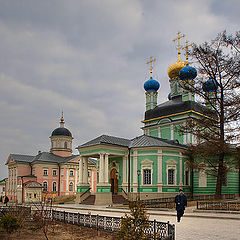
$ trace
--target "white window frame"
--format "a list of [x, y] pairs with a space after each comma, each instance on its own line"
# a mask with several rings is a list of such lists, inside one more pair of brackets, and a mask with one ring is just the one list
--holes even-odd
[[[176, 161], [172, 159], [170, 161], [169, 159], [166, 163], [166, 182], [168, 186], [176, 186], [177, 184], [177, 163], [178, 165], [177, 161]], [[174, 171], [174, 182], [173, 184], [169, 184], [168, 178], [169, 180], [168, 171], [169, 169], [173, 169]]]
[[[48, 176], [48, 170], [49, 169], [43, 169], [43, 176]], [[45, 170], [46, 172], [47, 174], [45, 174]]]
[[[74, 177], [74, 170], [72, 169], [70, 169], [69, 174], [70, 177]], [[72, 171], [72, 175], [71, 173]]]
[[[52, 176], [57, 176], [57, 169], [53, 169], [52, 174]], [[56, 174], [53, 173], [56, 172]]]
[[205, 169], [200, 169], [198, 173], [199, 173], [199, 188], [203, 188], [207, 187], [207, 173]]
[[[48, 191], [48, 183], [49, 182], [45, 181], [43, 183], [43, 191]], [[44, 187], [44, 183], [46, 183], [46, 188]]]
[[[141, 163], [141, 181], [142, 185], [146, 186], [150, 186], [152, 185], [153, 177], [153, 161], [148, 159], [144, 159]], [[144, 170], [150, 170], [151, 172], [151, 183], [149, 184], [144, 184]]]
[[[167, 185], [171, 185], [172, 186], [176, 185], [176, 168], [171, 168], [169, 167], [167, 171]], [[169, 181], [169, 171], [173, 171], [173, 181], [171, 184]]]
[[[70, 182], [69, 185], [69, 192], [73, 192], [74, 190], [74, 186], [73, 182]], [[71, 191], [70, 184], [72, 186], [72, 190]]]
[[[57, 192], [57, 182], [53, 181], [55, 182], [52, 182], [52, 192]], [[54, 188], [54, 183], [55, 185], [55, 191]]]

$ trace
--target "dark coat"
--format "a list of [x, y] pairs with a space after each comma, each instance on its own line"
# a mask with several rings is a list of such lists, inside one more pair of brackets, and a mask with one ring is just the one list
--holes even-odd
[[180, 194], [175, 197], [176, 209], [177, 211], [181, 210], [185, 210], [185, 208], [187, 205], [187, 198], [184, 194]]
[[4, 204], [8, 203], [9, 199], [7, 196], [6, 196], [4, 200]]

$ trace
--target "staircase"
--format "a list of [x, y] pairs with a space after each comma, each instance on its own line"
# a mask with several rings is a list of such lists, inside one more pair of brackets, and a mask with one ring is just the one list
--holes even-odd
[[128, 204], [129, 203], [128, 200], [121, 195], [112, 195], [112, 198], [113, 204]]
[[84, 200], [80, 203], [82, 204], [89, 205], [94, 205], [95, 201], [95, 195], [91, 195], [89, 196]]

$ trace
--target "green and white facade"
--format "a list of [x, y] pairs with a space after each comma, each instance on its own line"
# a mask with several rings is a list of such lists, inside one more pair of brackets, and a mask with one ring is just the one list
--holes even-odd
[[[186, 122], [190, 117], [206, 116], [206, 112], [210, 110], [205, 106], [194, 101], [194, 95], [182, 89], [182, 84], [192, 84], [194, 80], [188, 79], [181, 82], [178, 75], [180, 70], [186, 66], [186, 63], [181, 61], [180, 56], [178, 61], [169, 67], [168, 73], [171, 91], [171, 96], [167, 102], [157, 105], [157, 98], [159, 83], [151, 77], [144, 85], [146, 93], [146, 110], [142, 129], [144, 134], [131, 140], [111, 136], [103, 135], [86, 143], [79, 146], [78, 148], [80, 156], [79, 167], [79, 174], [80, 178], [78, 188], [80, 194], [86, 191], [90, 187], [87, 181], [88, 157], [98, 158], [98, 171], [97, 188], [95, 204], [112, 204], [112, 194], [121, 194], [132, 199], [136, 198], [139, 190], [141, 199], [146, 199], [175, 196], [181, 187], [185, 193], [202, 194], [214, 194], [215, 190], [216, 180], [207, 174], [208, 170], [207, 164], [204, 171], [191, 171], [188, 167], [188, 158], [185, 153], [186, 152], [188, 143], [195, 143], [195, 138], [190, 134], [180, 135], [179, 130]], [[232, 168], [228, 172], [226, 183], [222, 190], [224, 194], [226, 193], [238, 194], [239, 190], [239, 174], [238, 169]]]

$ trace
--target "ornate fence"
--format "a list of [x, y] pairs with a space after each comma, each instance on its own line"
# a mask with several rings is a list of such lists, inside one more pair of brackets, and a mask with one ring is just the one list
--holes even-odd
[[[52, 213], [52, 219], [64, 222], [83, 226], [99, 229], [115, 232], [119, 231], [121, 224], [121, 218], [115, 217], [111, 217], [95, 215], [83, 214], [77, 213], [65, 212], [53, 210]], [[155, 220], [153, 221], [149, 221], [149, 223], [150, 227], [147, 229], [146, 234], [154, 236], [154, 239], [163, 240], [174, 240], [175, 238], [175, 225], [168, 222], [167, 223], [159, 222]]]
[[197, 209], [204, 210], [217, 210], [234, 211], [240, 211], [240, 202], [220, 202], [222, 201], [216, 202], [208, 202], [201, 201], [197, 202]]

